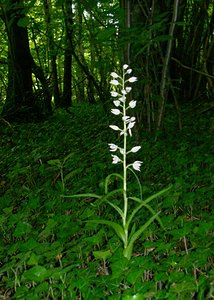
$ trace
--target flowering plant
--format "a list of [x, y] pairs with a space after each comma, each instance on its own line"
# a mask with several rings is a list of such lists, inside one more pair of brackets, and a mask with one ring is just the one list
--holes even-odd
[[[123, 255], [128, 259], [130, 259], [132, 255], [133, 247], [134, 242], [138, 239], [145, 230], [155, 219], [162, 225], [159, 215], [160, 212], [155, 212], [149, 204], [150, 201], [166, 192], [170, 188], [167, 188], [151, 196], [145, 200], [142, 199], [142, 191], [140, 181], [135, 171], [140, 171], [142, 161], [137, 160], [127, 165], [127, 156], [131, 153], [137, 153], [141, 148], [141, 146], [135, 146], [128, 150], [127, 147], [127, 138], [132, 136], [132, 130], [135, 124], [136, 119], [128, 114], [128, 110], [136, 108], [136, 100], [127, 101], [127, 96], [131, 91], [130, 83], [134, 83], [138, 79], [134, 76], [127, 78], [132, 72], [132, 71], [126, 63], [122, 70], [122, 76], [120, 76], [115, 72], [111, 73], [112, 80], [109, 82], [114, 86], [114, 91], [111, 91], [111, 96], [115, 99], [113, 102], [115, 108], [111, 109], [112, 114], [121, 117], [122, 125], [122, 129], [116, 125], [110, 125], [111, 130], [118, 131], [123, 138], [123, 146], [121, 147], [112, 143], [109, 143], [110, 151], [117, 154], [112, 154], [112, 164], [122, 164], [123, 168], [123, 174], [113, 173], [107, 176], [105, 182], [105, 194], [101, 196], [94, 194], [86, 194], [74, 195], [70, 197], [85, 197], [85, 196], [97, 198], [98, 202], [93, 205], [99, 205], [104, 201], [114, 208], [120, 216], [122, 220], [122, 224], [105, 219], [89, 220], [90, 222], [107, 225], [114, 229], [115, 232], [121, 240], [123, 244]], [[135, 176], [139, 185], [140, 197], [128, 197], [127, 188], [128, 183], [127, 180], [127, 171], [130, 170]], [[135, 230], [135, 224], [131, 224], [134, 218], [135, 216], [143, 207], [147, 208], [152, 215], [139, 229]], [[109, 192], [108, 188], [112, 177], [118, 177], [122, 182], [122, 188], [114, 190]], [[109, 201], [109, 198], [118, 193], [123, 194], [123, 208]], [[128, 212], [130, 199], [136, 203], [136, 207], [129, 213]]]

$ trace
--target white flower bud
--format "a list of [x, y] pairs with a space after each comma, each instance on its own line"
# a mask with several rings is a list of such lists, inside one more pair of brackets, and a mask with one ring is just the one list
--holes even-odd
[[121, 114], [120, 113], [120, 110], [118, 109], [111, 109], [112, 114], [117, 115]]
[[128, 74], [130, 74], [132, 71], [132, 69], [129, 69], [125, 72]]
[[114, 79], [115, 77], [115, 79], [119, 77], [119, 75], [117, 73], [113, 72], [110, 74]]
[[109, 127], [116, 131], [120, 130], [118, 126], [114, 125], [110, 125]]
[[130, 151], [130, 152], [134, 153], [138, 152], [141, 148], [141, 146], [137, 146], [133, 147]]
[[129, 103], [129, 107], [132, 108], [134, 108], [136, 105], [136, 101], [135, 100], [131, 100]]
[[124, 64], [123, 67], [124, 71], [125, 70], [129, 67], [127, 64]]
[[119, 84], [118, 80], [114, 79], [110, 81], [110, 84], [118, 86], [116, 85], [120, 85]]
[[137, 77], [132, 77], [127, 80], [127, 81], [132, 83], [136, 81], [137, 81]]

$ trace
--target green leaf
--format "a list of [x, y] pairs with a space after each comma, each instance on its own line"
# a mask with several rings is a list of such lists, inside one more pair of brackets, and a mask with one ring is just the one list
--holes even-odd
[[65, 196], [67, 195], [61, 195], [61, 197], [68, 198], [89, 198], [87, 197], [92, 198], [96, 198], [100, 199], [102, 196], [96, 194], [90, 193], [87, 193], [83, 194], [79, 194], [71, 195]]
[[130, 259], [132, 254], [133, 245], [134, 243], [140, 236], [145, 230], [154, 220], [160, 212], [159, 212], [153, 216], [138, 230], [133, 234], [129, 242], [128, 243], [127, 249], [126, 247], [124, 250], [124, 256], [128, 258], [126, 259]]
[[35, 266], [30, 269], [24, 272], [23, 276], [25, 279], [37, 282], [40, 282], [47, 278], [48, 278], [49, 274], [49, 273], [45, 267], [41, 266]]
[[109, 201], [106, 202], [111, 206], [119, 213], [123, 220], [124, 217], [124, 214], [120, 207], [118, 207], [118, 206], [114, 204]]
[[105, 260], [110, 257], [112, 256], [112, 252], [109, 250], [105, 250], [107, 251], [93, 251], [93, 254], [96, 259]]
[[64, 182], [66, 182], [71, 178], [80, 173], [82, 169], [80, 168], [77, 169], [72, 171], [67, 174], [64, 178]]
[[140, 300], [144, 299], [144, 294], [139, 294], [139, 293], [132, 296], [133, 295], [127, 295], [122, 297], [122, 300]]
[[29, 24], [29, 17], [27, 16], [24, 17], [19, 19], [19, 21], [17, 23], [18, 26], [21, 27], [27, 27]]
[[60, 160], [58, 159], [54, 159], [56, 160], [49, 160], [47, 163], [52, 166], [55, 166], [60, 169], [62, 166], [62, 164]]
[[27, 264], [30, 265], [37, 265], [39, 260], [39, 256], [34, 253], [32, 253], [29, 260], [28, 260]]
[[[150, 201], [160, 196], [166, 192], [170, 189], [172, 188], [172, 186], [168, 186], [170, 187], [164, 189], [149, 197], [145, 200], [144, 201], [145, 204], [149, 203]], [[129, 198], [135, 201], [139, 202], [139, 199], [141, 202], [141, 199], [140, 199], [136, 197], [131, 197]]]
[[126, 241], [126, 236], [123, 228], [118, 224], [114, 222], [107, 220], [100, 219], [98, 220], [88, 220], [87, 222], [95, 223], [100, 224], [108, 225], [108, 226], [113, 228], [118, 236], [123, 242], [124, 244]]
[[117, 177], [121, 179], [123, 182], [123, 176], [117, 173], [112, 173], [108, 175], [105, 180], [105, 194], [108, 194], [108, 185], [111, 183], [110, 180], [112, 177]]
[[19, 222], [16, 227], [14, 233], [13, 232], [14, 237], [20, 237], [26, 235], [30, 233], [32, 229], [32, 227], [29, 223], [25, 222]]

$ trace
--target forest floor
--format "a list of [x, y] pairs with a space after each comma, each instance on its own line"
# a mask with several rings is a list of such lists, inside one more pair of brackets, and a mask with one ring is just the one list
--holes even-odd
[[[108, 143], [119, 143], [119, 137], [108, 127], [116, 121], [105, 113], [100, 106], [77, 105], [71, 109], [72, 115], [59, 111], [48, 120], [42, 123], [20, 124], [0, 124], [0, 259], [0, 299], [116, 299], [128, 300], [133, 299], [214, 299], [213, 199], [214, 189], [213, 130], [211, 126], [211, 114], [191, 115], [187, 109], [184, 113], [184, 122], [182, 131], [178, 131], [173, 116], [165, 118], [164, 130], [159, 133], [157, 140], [142, 128], [140, 133], [134, 131], [132, 144], [143, 146], [135, 156], [143, 162], [139, 176], [144, 199], [166, 187], [173, 185], [165, 195], [149, 202], [153, 210], [161, 212], [159, 216], [164, 226], [162, 229], [156, 221], [152, 223], [135, 243], [133, 254], [130, 261], [123, 257], [122, 245], [112, 229], [104, 225], [86, 222], [91, 219], [106, 219], [120, 222], [114, 209], [104, 201], [97, 205], [90, 193], [103, 194], [105, 177], [112, 173], [120, 173], [121, 166], [112, 164]], [[136, 228], [147, 221], [151, 213], [145, 208], [136, 215], [134, 222]], [[136, 179], [128, 175], [128, 189], [133, 196], [138, 194]], [[120, 188], [119, 180], [111, 180], [110, 189]], [[120, 206], [121, 199], [114, 194], [112, 201]], [[88, 196], [73, 198], [69, 196], [88, 192]]]

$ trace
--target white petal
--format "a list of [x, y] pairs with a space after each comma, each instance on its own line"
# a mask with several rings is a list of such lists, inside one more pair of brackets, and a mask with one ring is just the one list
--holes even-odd
[[110, 84], [115, 85], [119, 85], [119, 84], [118, 80], [114, 79], [110, 81]]
[[124, 64], [123, 67], [124, 71], [125, 70], [129, 67], [127, 64]]
[[124, 96], [125, 95], [127, 94], [126, 90], [122, 89], [121, 92]]
[[117, 100], [113, 101], [113, 102], [116, 107], [120, 106], [120, 101], [118, 100]]
[[115, 151], [118, 149], [118, 146], [114, 144], [108, 144], [110, 147], [110, 151], [114, 152]]
[[128, 74], [130, 74], [132, 71], [132, 69], [129, 69], [125, 72]]
[[116, 131], [120, 130], [118, 126], [112, 125], [109, 126], [109, 127]]
[[121, 113], [119, 109], [111, 109], [111, 112], [115, 115], [119, 115]]
[[110, 74], [113, 78], [118, 78], [119, 76], [117, 73], [113, 72]]
[[140, 169], [142, 162], [140, 161], [135, 161], [132, 165], [134, 170], [140, 171]]
[[114, 91], [111, 91], [111, 96], [113, 97], [117, 97], [118, 95], [118, 93]]
[[136, 100], [131, 100], [129, 103], [129, 107], [132, 108], [134, 108], [136, 105]]
[[141, 146], [137, 146], [133, 147], [130, 151], [130, 152], [134, 153], [138, 152], [141, 148]]
[[132, 82], [130, 83], [137, 81], [137, 77], [132, 77], [127, 80], [127, 81]]

